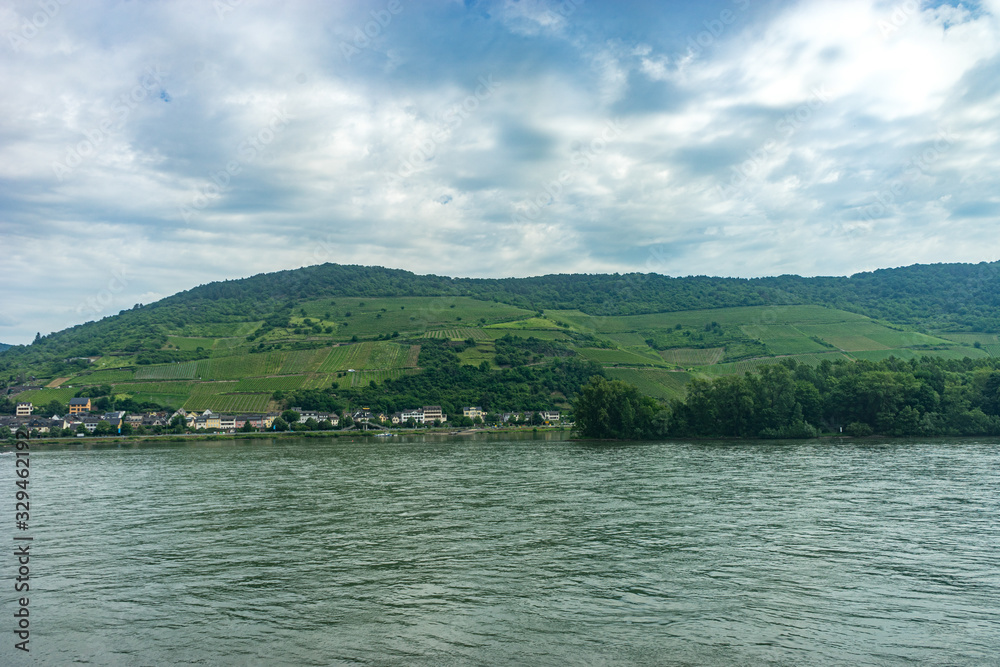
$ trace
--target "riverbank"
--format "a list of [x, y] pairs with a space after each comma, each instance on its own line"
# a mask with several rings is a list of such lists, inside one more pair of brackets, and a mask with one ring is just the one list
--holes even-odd
[[[272, 439], [277, 440], [323, 438], [355, 440], [391, 440], [395, 438], [427, 435], [451, 437], [466, 437], [487, 434], [511, 435], [541, 433], [563, 433], [568, 437], [572, 431], [569, 427], [537, 427], [480, 428], [462, 429], [437, 428], [423, 429], [401, 429], [388, 432], [383, 430], [299, 431], [272, 432], [198, 433], [149, 435], [65, 437], [53, 438], [40, 437], [29, 439], [33, 445], [51, 445], [128, 444], [165, 443]], [[0, 447], [12, 447], [14, 439], [0, 443]]]

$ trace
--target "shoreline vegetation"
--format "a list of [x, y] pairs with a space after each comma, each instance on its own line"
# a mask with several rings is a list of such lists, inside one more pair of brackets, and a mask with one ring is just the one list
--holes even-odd
[[700, 437], [704, 438], [775, 439], [813, 438], [831, 432], [848, 436], [915, 437], [1000, 436], [1000, 361], [989, 359], [946, 360], [932, 357], [922, 357], [904, 361], [893, 357], [880, 362], [823, 362], [815, 367], [788, 360], [739, 375], [724, 376], [711, 380], [695, 379], [688, 385], [686, 398], [674, 400], [664, 407], [627, 383], [595, 376], [582, 388], [574, 408], [579, 434], [597, 438], [651, 439]]

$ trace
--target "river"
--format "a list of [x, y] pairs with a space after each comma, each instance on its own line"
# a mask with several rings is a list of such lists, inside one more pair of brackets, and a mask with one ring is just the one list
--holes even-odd
[[[36, 664], [211, 664], [312, 665], [343, 664], [703, 665], [708, 664], [995, 664], [1000, 646], [1000, 443], [991, 440], [590, 443], [529, 434], [467, 438], [302, 439], [205, 442], [156, 445], [35, 447], [31, 455], [31, 656]], [[4, 624], [13, 629], [15, 560], [9, 547], [2, 558]], [[12, 511], [14, 501], [13, 456], [0, 457], [0, 500]], [[1, 633], [0, 663], [12, 665], [20, 653], [10, 630]], [[13, 512], [7, 511], [0, 532], [5, 544], [13, 544]]]

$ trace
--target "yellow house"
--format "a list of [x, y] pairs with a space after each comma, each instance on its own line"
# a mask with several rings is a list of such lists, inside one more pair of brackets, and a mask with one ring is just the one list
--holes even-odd
[[91, 402], [89, 398], [74, 398], [69, 400], [69, 414], [78, 414], [82, 412], [89, 412], [91, 409]]

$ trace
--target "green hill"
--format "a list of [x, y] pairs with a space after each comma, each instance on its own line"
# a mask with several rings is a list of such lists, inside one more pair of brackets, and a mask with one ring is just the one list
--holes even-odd
[[749, 280], [700, 276], [675, 278], [655, 274], [553, 275], [519, 279], [460, 279], [373, 267], [325, 265], [213, 283], [41, 338], [31, 345], [13, 347], [0, 356], [0, 374], [6, 385], [35, 385], [16, 397], [42, 406], [85, 392], [124, 409], [147, 405], [231, 412], [276, 409], [292, 404], [319, 408], [369, 407], [388, 411], [439, 403], [448, 413], [470, 404], [496, 410], [565, 409], [578, 388], [593, 372], [628, 381], [656, 399], [682, 398], [691, 379], [737, 374], [788, 359], [816, 367], [825, 361], [934, 356], [951, 359], [1000, 357], [1000, 263], [911, 266], [837, 278], [775, 277]]

